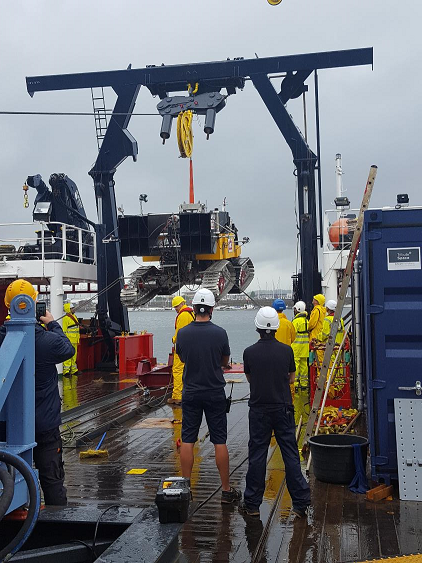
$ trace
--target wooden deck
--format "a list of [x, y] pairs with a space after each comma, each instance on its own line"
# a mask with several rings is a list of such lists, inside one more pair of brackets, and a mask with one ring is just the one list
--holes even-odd
[[[241, 562], [245, 561], [278, 562], [350, 562], [422, 552], [422, 504], [411, 502], [399, 502], [396, 492], [394, 500], [369, 503], [364, 497], [350, 492], [347, 486], [331, 485], [317, 482], [311, 474], [312, 504], [307, 519], [295, 520], [290, 516], [291, 501], [286, 489], [283, 493], [269, 532], [265, 548], [258, 558], [254, 556], [277, 493], [284, 480], [284, 469], [280, 453], [275, 444], [268, 464], [266, 489], [260, 519], [253, 519], [242, 516], [235, 506], [220, 505], [219, 479], [214, 460], [214, 449], [208, 438], [206, 424], [203, 423], [195, 450], [195, 463], [192, 478], [193, 503], [200, 503], [215, 493], [213, 497], [185, 523], [179, 536], [179, 562]], [[177, 423], [170, 428], [136, 428], [137, 423], [148, 416], [181, 420], [181, 408], [171, 408], [166, 403], [109, 431], [103, 444], [108, 450], [109, 458], [80, 461], [76, 449], [65, 449], [66, 484], [70, 503], [81, 505], [95, 504], [99, 507], [117, 503], [122, 506], [144, 508], [153, 505], [158, 484], [161, 478], [180, 473], [180, 462], [176, 444], [181, 435], [181, 425]], [[247, 467], [248, 409], [246, 400], [233, 404], [228, 420], [229, 430], [228, 444], [233, 485], [243, 488]], [[296, 397], [297, 417], [309, 409], [306, 392]], [[248, 384], [244, 381], [234, 385], [233, 398], [238, 400], [248, 394]], [[92, 395], [92, 384], [80, 378], [77, 393]], [[147, 469], [142, 475], [127, 475], [129, 469]], [[108, 392], [101, 388], [100, 394]]]

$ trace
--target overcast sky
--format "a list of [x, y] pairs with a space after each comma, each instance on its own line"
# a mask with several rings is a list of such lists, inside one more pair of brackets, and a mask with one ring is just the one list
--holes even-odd
[[[1, 54], [0, 111], [92, 111], [90, 90], [38, 93], [31, 99], [26, 91], [25, 76], [123, 69], [131, 62], [133, 69], [152, 64], [174, 64], [242, 57], [263, 57], [374, 46], [374, 71], [369, 66], [320, 70], [320, 106], [324, 207], [329, 208], [335, 192], [335, 153], [343, 155], [344, 183], [349, 198], [358, 207], [371, 163], [379, 166], [371, 207], [394, 205], [396, 193], [408, 192], [412, 204], [420, 204], [420, 107], [422, 46], [420, 25], [422, 5], [414, 0], [285, 0], [277, 7], [270, 6], [266, 0], [219, 0], [191, 3], [124, 0], [16, 1], [2, 3], [0, 44]], [[295, 182], [291, 152], [250, 81], [242, 92], [230, 97], [226, 108], [217, 115], [215, 132], [207, 143], [200, 124], [194, 123], [195, 144], [193, 154], [196, 198], [215, 208], [227, 197], [228, 209], [242, 236], [252, 239], [244, 253], [252, 258], [261, 289], [279, 284], [288, 289], [295, 269], [296, 233], [294, 210]], [[64, 172], [77, 183], [89, 218], [95, 219], [95, 201], [89, 171], [97, 152], [93, 117], [0, 116], [1, 129], [2, 221], [30, 221], [34, 192], [30, 193], [31, 205], [27, 211], [22, 208], [22, 184], [28, 174], [41, 173], [46, 181], [52, 172]], [[160, 117], [133, 117], [128, 128], [139, 143], [138, 163], [127, 158], [115, 174], [117, 203], [128, 213], [138, 212], [138, 194], [147, 193], [150, 199], [144, 209], [150, 213], [175, 211], [188, 196], [188, 160], [179, 159], [175, 132], [163, 148], [159, 135]], [[157, 102], [146, 89], [139, 94], [135, 112], [155, 112]], [[311, 79], [310, 92], [308, 97], [309, 143], [316, 151]], [[287, 105], [298, 126], [303, 129], [302, 104], [296, 101]], [[107, 107], [113, 105], [113, 94], [106, 92]]]

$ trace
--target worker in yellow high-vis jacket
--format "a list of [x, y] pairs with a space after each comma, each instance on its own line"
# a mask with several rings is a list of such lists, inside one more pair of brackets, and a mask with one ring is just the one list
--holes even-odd
[[[180, 329], [191, 323], [195, 319], [193, 309], [187, 306], [184, 298], [180, 296], [175, 296], [172, 301], [172, 306], [176, 311], [177, 314], [175, 322], [175, 333], [172, 339], [173, 345], [175, 350], [176, 346], [177, 335]], [[176, 352], [174, 351], [173, 358], [173, 365], [172, 369], [173, 377], [173, 388], [172, 397], [167, 400], [168, 404], [181, 405], [182, 399], [184, 364]]]
[[294, 317], [292, 322], [296, 332], [296, 337], [292, 345], [296, 368], [295, 388], [307, 388], [309, 383], [308, 370], [309, 348], [308, 317], [307, 319], [306, 304], [302, 301], [298, 301], [294, 306]]
[[77, 352], [80, 339], [80, 326], [78, 320], [74, 314], [75, 308], [73, 303], [65, 303], [63, 308], [66, 315], [63, 317], [62, 326], [63, 331], [70, 341], [74, 349], [74, 355], [69, 359], [63, 362], [63, 377], [70, 377], [78, 373], [77, 360]]
[[[318, 336], [318, 340], [321, 342], [325, 342], [327, 341], [331, 331], [331, 327], [334, 317], [335, 310], [337, 306], [337, 302], [334, 300], [328, 300], [326, 306], [326, 314], [320, 334]], [[335, 342], [338, 346], [342, 342], [344, 335], [345, 328], [343, 319], [340, 317], [340, 322], [338, 328], [335, 339]]]

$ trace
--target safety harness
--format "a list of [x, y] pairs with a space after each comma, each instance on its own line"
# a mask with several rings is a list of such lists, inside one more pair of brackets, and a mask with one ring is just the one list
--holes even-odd
[[193, 320], [195, 320], [195, 317], [193, 309], [187, 306], [186, 306], [180, 310], [176, 317], [175, 322], [175, 330], [177, 327], [177, 321], [180, 314], [184, 312], [189, 312], [192, 317]]

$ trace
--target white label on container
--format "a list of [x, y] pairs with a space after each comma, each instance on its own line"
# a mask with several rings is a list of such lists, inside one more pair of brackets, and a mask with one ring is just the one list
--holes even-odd
[[387, 256], [388, 270], [408, 270], [421, 269], [421, 251], [420, 247], [410, 247], [406, 248], [387, 248]]

